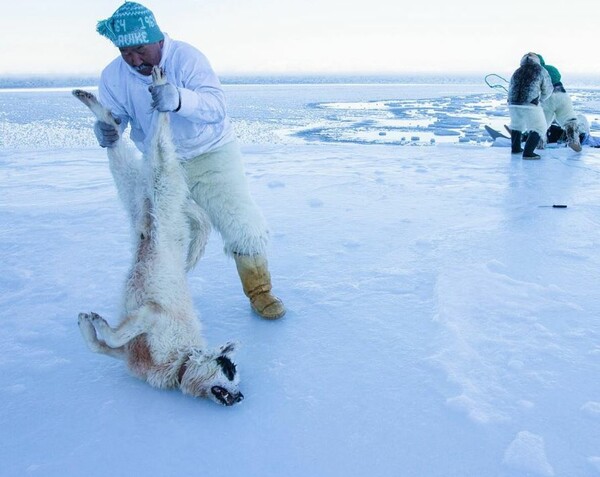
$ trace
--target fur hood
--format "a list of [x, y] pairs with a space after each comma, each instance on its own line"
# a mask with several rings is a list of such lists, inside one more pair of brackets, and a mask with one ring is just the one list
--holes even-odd
[[539, 55], [530, 52], [530, 53], [525, 54], [522, 58], [520, 62], [520, 66], [523, 66], [527, 64], [534, 64], [541, 65], [541, 61]]
[[539, 58], [536, 54], [528, 53], [521, 60], [521, 65], [513, 74], [510, 81], [508, 95], [508, 101], [509, 105], [522, 105], [534, 106], [549, 98], [552, 93], [553, 89], [552, 83], [548, 72], [541, 66]]

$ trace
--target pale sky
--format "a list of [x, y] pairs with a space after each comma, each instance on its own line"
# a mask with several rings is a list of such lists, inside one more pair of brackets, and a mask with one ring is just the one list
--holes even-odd
[[[428, 0], [405, 2], [394, 0], [149, 0], [142, 3], [153, 11], [160, 27], [173, 38], [191, 43], [206, 55], [219, 75], [242, 73], [411, 73], [415, 72], [511, 74], [518, 66], [521, 56], [528, 51], [540, 52], [548, 63], [557, 67], [563, 76], [600, 74], [598, 51], [600, 24], [600, 3], [596, 0], [571, 0], [560, 4], [556, 1], [516, 0], [483, 1], [479, 0]], [[109, 41], [95, 32], [96, 21], [109, 17], [123, 2], [119, 0], [23, 0], [16, 2], [4, 0], [0, 16], [0, 75], [21, 74], [97, 74], [119, 52]]]

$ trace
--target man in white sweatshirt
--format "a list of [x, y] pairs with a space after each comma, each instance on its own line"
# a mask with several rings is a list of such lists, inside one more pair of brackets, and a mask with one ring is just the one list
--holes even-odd
[[[224, 94], [220, 82], [205, 56], [193, 46], [170, 38], [160, 30], [152, 12], [139, 3], [125, 2], [110, 18], [98, 22], [97, 32], [111, 40], [121, 54], [102, 71], [99, 89], [99, 99], [103, 106], [110, 110], [120, 124], [120, 132], [104, 122], [98, 122], [93, 126], [101, 147], [111, 147], [128, 124], [131, 128], [130, 137], [141, 152], [145, 152], [153, 110], [169, 112], [173, 141], [179, 158], [185, 168], [192, 197], [209, 214], [212, 224], [223, 239], [225, 253], [234, 258], [244, 291], [256, 313], [266, 319], [278, 319], [286, 313], [283, 303], [271, 293], [271, 280], [266, 257], [268, 230], [262, 214], [250, 195], [238, 144], [227, 114]], [[158, 64], [166, 73], [168, 84], [152, 87], [151, 70]]]

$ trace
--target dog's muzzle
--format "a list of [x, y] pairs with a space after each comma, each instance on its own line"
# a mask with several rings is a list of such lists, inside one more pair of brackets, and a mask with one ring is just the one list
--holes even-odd
[[218, 386], [214, 386], [210, 389], [213, 395], [222, 405], [229, 406], [240, 402], [245, 398], [241, 392], [235, 393], [231, 393], [226, 389], [222, 387]]

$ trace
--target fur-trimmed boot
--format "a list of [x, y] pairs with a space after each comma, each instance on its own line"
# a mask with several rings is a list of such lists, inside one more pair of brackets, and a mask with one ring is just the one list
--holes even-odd
[[540, 159], [541, 156], [535, 153], [535, 148], [539, 145], [540, 137], [539, 133], [534, 131], [530, 131], [524, 148], [523, 155], [523, 159]]
[[514, 154], [523, 152], [523, 149], [521, 147], [521, 143], [522, 135], [521, 131], [519, 131], [511, 130], [511, 153]]
[[565, 123], [564, 126], [566, 137], [567, 144], [570, 148], [576, 152], [581, 152], [582, 149], [577, 127], [577, 119], [571, 119]]
[[233, 254], [245, 294], [249, 299], [253, 310], [262, 317], [269, 320], [274, 320], [282, 317], [285, 313], [285, 309], [282, 301], [271, 293], [272, 288], [270, 275], [266, 258], [260, 255], [247, 255]]

